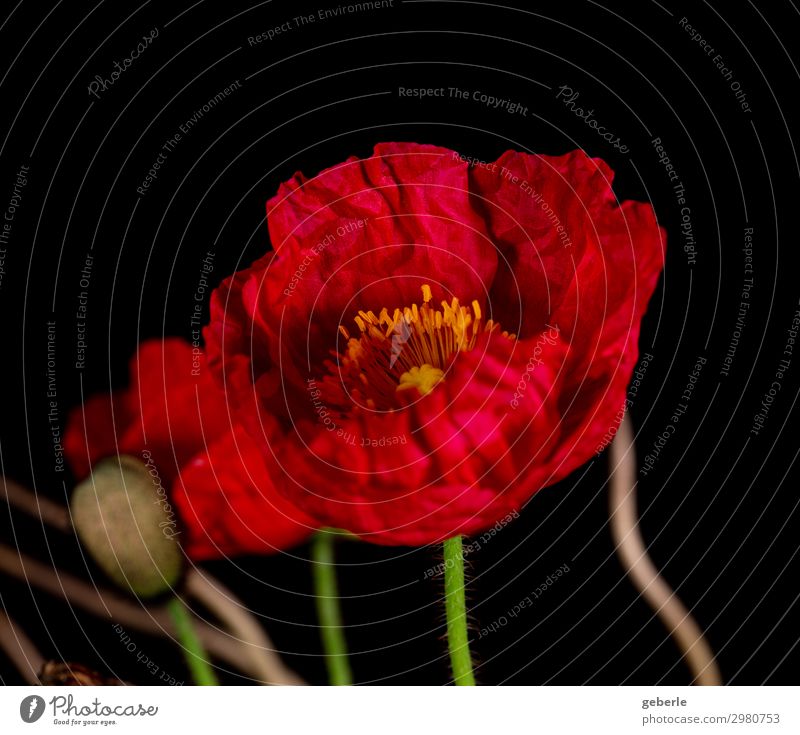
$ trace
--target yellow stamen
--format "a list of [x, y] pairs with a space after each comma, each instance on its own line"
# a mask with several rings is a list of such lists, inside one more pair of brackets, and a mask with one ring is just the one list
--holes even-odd
[[429, 364], [425, 364], [419, 367], [415, 366], [400, 376], [400, 382], [396, 390], [399, 391], [415, 388], [423, 395], [429, 393], [438, 382], [442, 379], [444, 372], [440, 369]]
[[[458, 298], [441, 302], [441, 308], [434, 307], [432, 289], [427, 283], [422, 286], [423, 303], [390, 310], [383, 307], [378, 315], [371, 311], [360, 310], [354, 320], [361, 336], [352, 336], [344, 326], [338, 329], [347, 342], [347, 348], [337, 355], [339, 364], [335, 369], [351, 397], [367, 406], [391, 407], [396, 404], [394, 397], [396, 392], [415, 388], [423, 395], [429, 393], [442, 379], [457, 353], [472, 350], [481, 334], [495, 331], [499, 326], [491, 320], [484, 322], [479, 301], [472, 301], [469, 307], [461, 305]], [[514, 340], [514, 336], [503, 332], [504, 336]]]

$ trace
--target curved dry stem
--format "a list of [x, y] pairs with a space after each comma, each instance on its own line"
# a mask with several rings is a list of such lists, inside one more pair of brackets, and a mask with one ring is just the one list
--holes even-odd
[[679, 648], [693, 676], [693, 683], [700, 685], [722, 685], [721, 675], [712, 650], [692, 615], [661, 575], [649, 556], [639, 528], [636, 498], [637, 470], [633, 431], [630, 417], [626, 414], [611, 445], [609, 453], [610, 475], [610, 525], [618, 556], [629, 578], [665, 626]]
[[44, 658], [24, 631], [4, 610], [0, 609], [0, 646], [18, 670], [27, 684], [34, 685], [40, 684], [38, 676], [45, 662]]
[[68, 531], [72, 528], [68, 510], [60, 504], [29, 490], [18, 483], [4, 476], [0, 476], [0, 488], [8, 503], [18, 508], [29, 515], [62, 531]]
[[186, 585], [187, 591], [224, 622], [229, 630], [239, 641], [244, 648], [252, 670], [258, 672], [258, 679], [264, 683], [276, 685], [301, 685], [306, 684], [297, 674], [286, 666], [276, 652], [273, 643], [263, 628], [237, 597], [220, 582], [208, 573], [194, 568], [187, 574]]
[[[211, 652], [243, 669], [262, 684], [302, 685], [306, 683], [282, 662], [267, 634], [236, 597], [219, 582], [208, 574], [193, 570], [187, 576], [187, 590], [205, 605], [228, 626], [241, 650], [234, 653], [226, 637], [207, 624], [199, 630], [201, 640]], [[151, 634], [164, 634], [164, 626], [171, 630], [172, 622], [165, 610], [153, 611], [154, 625], [145, 622], [149, 615], [126, 599], [106, 590], [96, 594], [93, 588], [61, 572], [51, 577], [53, 571], [33, 560], [24, 561], [24, 556], [15, 561], [8, 551], [0, 548], [0, 568], [16, 576], [27, 577], [20, 573], [20, 565], [35, 573], [29, 581], [98, 615], [108, 614], [124, 624]], [[41, 497], [7, 477], [2, 476], [2, 487], [8, 503], [28, 514], [62, 531], [69, 532], [72, 527], [68, 509], [54, 501]], [[245, 668], [241, 664], [242, 653], [249, 662]], [[209, 633], [214, 637], [214, 642], [208, 643]]]
[[[93, 586], [70, 574], [50, 567], [7, 546], [0, 544], [0, 571], [11, 575], [93, 614], [147, 634], [168, 637], [174, 634], [174, 624], [164, 606], [145, 608], [111, 591]], [[260, 680], [260, 672], [256, 671], [242, 644], [205, 623], [196, 621], [197, 634], [206, 649], [211, 654], [255, 679]]]

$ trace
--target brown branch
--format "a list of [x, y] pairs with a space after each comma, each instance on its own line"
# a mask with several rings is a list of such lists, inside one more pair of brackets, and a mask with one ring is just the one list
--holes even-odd
[[253, 670], [259, 672], [259, 679], [265, 683], [279, 685], [301, 685], [305, 683], [299, 676], [285, 665], [275, 650], [274, 645], [264, 629], [236, 596], [208, 573], [193, 568], [187, 575], [186, 584], [187, 591], [196, 598], [220, 619], [245, 648]]
[[12, 480], [4, 476], [0, 476], [0, 490], [9, 504], [14, 506], [26, 513], [62, 531], [68, 531], [72, 528], [68, 510], [60, 504], [29, 490]]
[[18, 670], [27, 684], [36, 685], [40, 683], [38, 673], [42, 670], [45, 660], [34, 644], [27, 635], [5, 611], [0, 608], [0, 646]]
[[[136, 604], [114, 592], [97, 588], [72, 575], [50, 567], [7, 546], [0, 544], [0, 570], [81, 608], [101, 618], [110, 620], [147, 634], [170, 637], [175, 632], [172, 620], [163, 606], [148, 608]], [[209, 653], [244, 672], [255, 679], [260, 679], [260, 672], [255, 669], [242, 644], [205, 623], [196, 620], [197, 633]]]
[[690, 612], [664, 579], [649, 556], [640, 530], [636, 503], [637, 469], [633, 431], [630, 417], [626, 414], [611, 445], [609, 454], [610, 474], [610, 525], [618, 556], [631, 581], [661, 620], [679, 648], [693, 676], [693, 683], [700, 685], [722, 685], [721, 675], [711, 648]]
[[[218, 581], [206, 573], [193, 569], [187, 576], [187, 590], [225, 622], [250, 661], [250, 671], [259, 682], [266, 684], [299, 685], [306, 684], [299, 676], [285, 665], [277, 654], [268, 635], [237, 598]], [[12, 480], [3, 476], [2, 481], [6, 499], [10, 504], [62, 531], [70, 531], [72, 526], [68, 509], [55, 502], [39, 496]], [[143, 625], [142, 609], [110, 592], [104, 591], [98, 595], [90, 595], [74, 602], [93, 612], [103, 602], [110, 604], [118, 620], [125, 615], [131, 628]], [[73, 600], [71, 596], [83, 583], [62, 573], [60, 581], [68, 584], [54, 585], [47, 575], [38, 575], [41, 581], [48, 580], [45, 589], [52, 593]], [[172, 622], [164, 610], [155, 613], [156, 626], [148, 626], [146, 632], [157, 634], [164, 633], [164, 626], [171, 628]], [[200, 634], [217, 633], [219, 637], [216, 645], [220, 645], [226, 637], [210, 625]], [[233, 663], [240, 665], [238, 654]], [[114, 615], [107, 605], [105, 612]], [[30, 565], [38, 563], [29, 560]], [[88, 591], [95, 589], [87, 586]], [[43, 567], [49, 574], [49, 568]]]

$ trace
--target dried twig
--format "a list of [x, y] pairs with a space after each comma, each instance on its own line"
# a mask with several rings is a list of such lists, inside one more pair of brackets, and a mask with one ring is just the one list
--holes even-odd
[[26, 683], [34, 685], [39, 684], [38, 674], [42, 669], [45, 659], [23, 630], [4, 610], [0, 609], [0, 647], [4, 650], [8, 657], [19, 671]]
[[279, 685], [301, 685], [305, 683], [298, 675], [286, 666], [275, 651], [274, 645], [267, 634], [239, 599], [220, 582], [206, 572], [194, 569], [187, 574], [186, 585], [187, 591], [196, 598], [220, 619], [243, 646], [251, 664], [252, 670], [257, 671], [259, 679], [265, 683]]
[[[227, 625], [234, 637], [230, 638], [207, 623], [199, 627], [200, 639], [212, 653], [245, 671], [259, 682], [266, 684], [301, 685], [306, 683], [282, 662], [268, 636], [255, 618], [232, 593], [208, 573], [193, 569], [187, 576], [187, 590], [205, 605]], [[41, 564], [0, 546], [0, 568], [14, 575], [33, 582], [38, 586], [100, 616], [110, 616], [122, 624], [151, 634], [162, 635], [172, 630], [172, 623], [166, 609], [147, 610], [112, 592], [87, 585], [80, 580], [62, 572], [56, 572]], [[62, 531], [70, 531], [72, 527], [68, 509], [53, 501], [40, 497], [12, 480], [3, 476], [0, 483], [10, 504]]]
[[0, 476], [0, 491], [5, 497], [8, 503], [30, 515], [62, 531], [70, 531], [71, 525], [68, 510], [60, 504], [29, 490], [12, 480], [4, 476]]
[[692, 673], [694, 683], [701, 685], [721, 685], [721, 675], [713, 652], [692, 615], [661, 575], [649, 556], [639, 527], [636, 498], [637, 470], [633, 432], [630, 418], [625, 415], [609, 451], [610, 475], [610, 525], [618, 556], [631, 581], [661, 620], [682, 652], [684, 659]]
[[[54, 595], [101, 618], [112, 620], [124, 626], [152, 635], [171, 636], [174, 631], [173, 623], [164, 607], [146, 608], [129, 600], [114, 592], [95, 587], [70, 574], [54, 569], [7, 546], [0, 545], [0, 570]], [[205, 623], [196, 621], [197, 632], [203, 644], [211, 654], [260, 681], [260, 671], [256, 670], [243, 645], [236, 640]]]

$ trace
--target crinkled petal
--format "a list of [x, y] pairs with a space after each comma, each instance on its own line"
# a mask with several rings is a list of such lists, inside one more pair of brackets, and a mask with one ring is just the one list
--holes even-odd
[[264, 459], [258, 447], [244, 430], [240, 427], [216, 440], [208, 449], [196, 455], [182, 470], [173, 488], [173, 496], [181, 516], [187, 537], [183, 544], [192, 559], [201, 560], [244, 554], [271, 554], [302, 542], [318, 525], [276, 491]]

